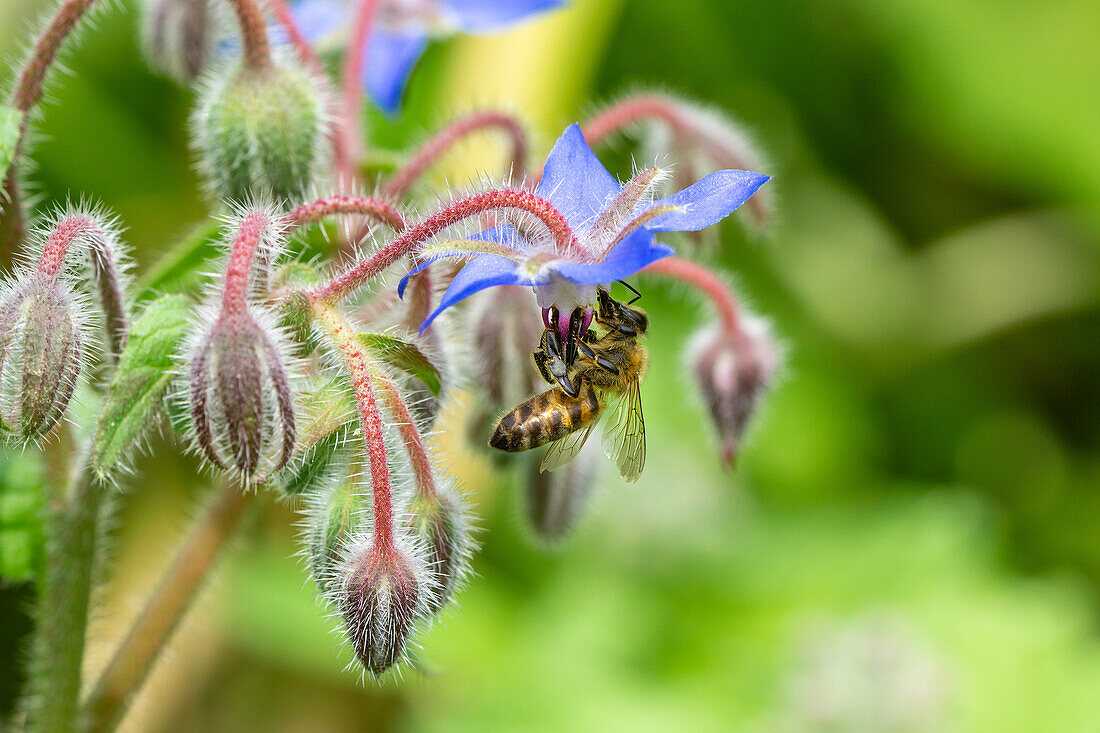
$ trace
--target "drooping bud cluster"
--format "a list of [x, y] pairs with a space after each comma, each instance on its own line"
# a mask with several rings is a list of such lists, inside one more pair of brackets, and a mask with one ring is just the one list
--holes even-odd
[[764, 320], [742, 313], [739, 318], [740, 328], [736, 333], [720, 327], [708, 327], [695, 335], [689, 353], [693, 372], [718, 434], [723, 462], [729, 467], [736, 459], [746, 427], [762, 396], [774, 377], [779, 365], [779, 351]]
[[259, 206], [242, 215], [236, 228], [219, 307], [212, 314], [212, 324], [200, 332], [192, 349], [188, 371], [190, 414], [195, 440], [205, 457], [217, 466], [234, 469], [247, 478], [262, 478], [284, 466], [292, 454], [296, 436], [294, 398], [280, 336], [272, 313], [249, 301], [250, 290], [259, 277], [256, 272], [265, 270], [282, 236], [278, 217]]
[[141, 30], [142, 44], [150, 66], [156, 71], [184, 84], [191, 84], [209, 63], [219, 23], [213, 0], [144, 0]]
[[31, 261], [5, 286], [0, 301], [0, 428], [7, 439], [19, 442], [32, 441], [45, 436], [63, 416], [89, 356], [84, 303], [76, 288], [82, 284], [98, 285], [99, 301], [107, 315], [105, 324], [115, 354], [120, 349], [126, 333], [128, 313], [124, 290], [125, 277], [118, 232], [111, 218], [95, 211], [69, 208], [60, 213], [33, 235]]
[[277, 200], [298, 200], [321, 175], [324, 159], [322, 146], [326, 138], [327, 115], [320, 82], [292, 61], [282, 58], [277, 63], [261, 68], [246, 66], [218, 70], [206, 83], [192, 119], [193, 143], [200, 158], [199, 165], [211, 192], [216, 198], [242, 201], [256, 195], [270, 196]]

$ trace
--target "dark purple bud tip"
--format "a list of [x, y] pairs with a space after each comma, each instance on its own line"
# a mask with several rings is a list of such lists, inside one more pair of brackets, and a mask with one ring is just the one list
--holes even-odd
[[721, 329], [706, 329], [697, 335], [691, 350], [693, 370], [718, 435], [723, 463], [728, 467], [732, 466], [738, 455], [745, 430], [764, 392], [774, 377], [779, 361], [778, 349], [764, 321], [749, 317], [742, 317], [741, 330], [733, 334]]
[[404, 658], [406, 645], [422, 609], [427, 594], [416, 562], [406, 553], [395, 548], [371, 546], [351, 559], [341, 591], [340, 608], [357, 657], [364, 667], [375, 675], [380, 675]]
[[58, 423], [65, 412], [82, 368], [83, 348], [77, 308], [67, 287], [58, 279], [30, 278], [26, 282], [15, 285], [0, 306], [0, 418], [8, 436], [19, 442], [34, 440], [45, 435]]
[[272, 329], [260, 324], [250, 311], [235, 311], [220, 316], [194, 349], [189, 370], [191, 417], [197, 443], [206, 457], [219, 467], [231, 467], [247, 477], [264, 476], [283, 467], [292, 453], [296, 438], [295, 415], [292, 392], [285, 363]]

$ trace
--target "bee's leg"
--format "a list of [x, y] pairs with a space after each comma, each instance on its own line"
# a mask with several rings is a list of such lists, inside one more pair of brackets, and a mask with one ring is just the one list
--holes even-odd
[[564, 346], [564, 360], [567, 367], [572, 366], [575, 361], [577, 354], [577, 343], [580, 336], [580, 332], [584, 318], [584, 310], [579, 308], [572, 311], [568, 327], [567, 336]]
[[597, 355], [587, 344], [582, 341], [578, 341], [578, 348], [582, 355], [589, 359], [602, 369], [615, 375], [619, 374], [619, 370], [617, 366], [605, 357], [601, 355]]
[[543, 350], [532, 352], [533, 359], [540, 374], [545, 381], [550, 384], [554, 384], [556, 380], [550, 371], [548, 365], [550, 358]]
[[[568, 369], [562, 357], [562, 344], [560, 334], [555, 330], [548, 329], [544, 332], [542, 341], [546, 370], [543, 374], [545, 378], [550, 373], [546, 380], [552, 384], [556, 381], [567, 395], [575, 398], [579, 392], [568, 376]], [[538, 356], [535, 361], [538, 363]]]

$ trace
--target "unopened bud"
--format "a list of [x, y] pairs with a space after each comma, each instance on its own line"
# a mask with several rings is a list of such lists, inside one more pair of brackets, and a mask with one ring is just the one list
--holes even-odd
[[249, 308], [220, 314], [211, 328], [202, 335], [192, 353], [189, 372], [190, 382], [190, 410], [196, 441], [206, 457], [219, 467], [231, 467], [248, 477], [263, 476], [284, 466], [293, 451], [296, 435], [293, 396], [283, 355], [272, 328], [262, 325]]
[[128, 307], [125, 292], [126, 276], [117, 226], [107, 213], [87, 206], [66, 206], [34, 233], [29, 244], [32, 253], [27, 259], [35, 264], [25, 266], [3, 289], [0, 299], [0, 429], [8, 439], [19, 441], [35, 440], [49, 432], [64, 414], [88, 356], [84, 331], [83, 302], [74, 292], [74, 285], [93, 287], [105, 316], [104, 323], [114, 353], [120, 352], [128, 324]]
[[189, 84], [199, 76], [210, 59], [218, 23], [213, 3], [209, 0], [144, 0], [141, 29], [142, 43], [150, 66], [156, 71], [184, 84]]
[[531, 292], [524, 288], [490, 288], [478, 297], [472, 316], [474, 333], [475, 357], [478, 367], [478, 381], [484, 389], [489, 402], [487, 409], [495, 418], [500, 411], [508, 409], [543, 388], [544, 384], [532, 358], [532, 352], [539, 348], [539, 342], [544, 329], [539, 307]]
[[377, 546], [373, 543], [349, 555], [340, 589], [340, 608], [357, 657], [366, 669], [378, 676], [404, 658], [406, 646], [417, 621], [421, 620], [431, 592], [430, 582], [425, 575], [425, 565], [412, 551], [394, 546]]
[[442, 610], [458, 588], [469, 571], [469, 558], [473, 545], [460, 496], [448, 489], [437, 488], [432, 496], [417, 496], [413, 501], [410, 514], [410, 528], [426, 549], [427, 559], [427, 572], [432, 579], [435, 590], [429, 602], [429, 610], [434, 613]]
[[194, 143], [200, 156], [200, 167], [213, 194], [218, 198], [242, 201], [259, 195], [282, 199], [299, 200], [318, 177], [322, 166], [322, 146], [326, 136], [326, 115], [318, 83], [299, 67], [285, 61], [260, 70], [246, 67], [221, 70], [204, 89], [192, 120]]
[[350, 458], [351, 451], [338, 450], [334, 460], [330, 464], [333, 478], [330, 484], [311, 496], [308, 511], [308, 559], [312, 575], [320, 590], [325, 593], [337, 575], [344, 553], [354, 537], [360, 536], [369, 525], [370, 513], [370, 498], [364, 494], [359, 478], [360, 465]]
[[8, 437], [19, 442], [36, 439], [50, 431], [62, 417], [67, 407], [82, 367], [83, 349], [79, 317], [71, 293], [61, 280], [32, 277], [25, 282], [15, 284], [0, 307], [0, 420]]
[[600, 469], [603, 464], [603, 454], [598, 442], [593, 440], [587, 443], [576, 458], [554, 471], [541, 471], [541, 455], [535, 460], [528, 463], [527, 474], [525, 509], [529, 524], [538, 540], [548, 545], [553, 545], [566, 537], [575, 527], [587, 506]]
[[705, 329], [696, 335], [689, 353], [694, 373], [718, 434], [722, 459], [726, 467], [731, 466], [736, 459], [746, 427], [763, 393], [773, 379], [779, 364], [779, 353], [766, 322], [758, 318], [742, 315], [740, 331], [733, 333], [717, 328]]

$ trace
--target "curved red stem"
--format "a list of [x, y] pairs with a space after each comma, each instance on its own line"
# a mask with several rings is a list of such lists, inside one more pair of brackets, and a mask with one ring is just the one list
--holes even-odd
[[576, 248], [575, 236], [567, 220], [550, 202], [528, 191], [499, 189], [484, 192], [446, 206], [424, 221], [408, 229], [400, 236], [368, 258], [328, 283], [312, 291], [310, 296], [325, 301], [334, 301], [346, 296], [368, 280], [378, 275], [401, 257], [414, 252], [416, 246], [448, 227], [463, 220], [493, 209], [511, 208], [525, 211], [539, 218], [551, 232], [560, 251], [567, 252]]
[[713, 303], [725, 330], [732, 334], [740, 334], [742, 330], [740, 322], [740, 310], [733, 292], [721, 277], [702, 265], [681, 257], [674, 256], [658, 260], [644, 269], [645, 273], [657, 274], [676, 279], [691, 285], [705, 294]]
[[265, 70], [271, 66], [271, 55], [266, 22], [260, 8], [255, 0], [229, 0], [232, 6], [240, 24], [242, 42], [245, 65], [249, 68], [255, 70]]
[[351, 35], [344, 62], [341, 79], [343, 103], [340, 122], [335, 141], [335, 166], [337, 173], [343, 177], [342, 184], [348, 184], [355, 180], [355, 162], [358, 158], [359, 150], [361, 98], [361, 78], [370, 34], [379, 0], [359, 0], [353, 18]]
[[527, 153], [527, 136], [523, 126], [515, 116], [499, 111], [480, 111], [455, 121], [445, 127], [424, 143], [416, 150], [405, 165], [390, 178], [385, 189], [385, 196], [393, 201], [403, 196], [421, 175], [428, 169], [450, 148], [473, 133], [488, 128], [499, 128], [509, 137], [511, 144], [511, 164], [513, 175], [524, 172]]
[[359, 214], [386, 224], [397, 232], [402, 232], [406, 227], [405, 218], [395, 206], [381, 199], [370, 197], [361, 197], [336, 195], [301, 205], [287, 215], [286, 220], [294, 227], [318, 221], [328, 216], [342, 214]]

